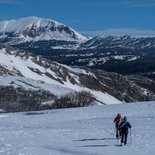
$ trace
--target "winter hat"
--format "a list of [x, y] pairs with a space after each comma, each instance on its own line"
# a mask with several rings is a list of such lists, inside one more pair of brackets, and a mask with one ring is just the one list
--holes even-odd
[[118, 112], [117, 117], [120, 118], [121, 116], [120, 112], [119, 114]]
[[127, 117], [125, 115], [124, 120], [125, 121], [127, 121]]

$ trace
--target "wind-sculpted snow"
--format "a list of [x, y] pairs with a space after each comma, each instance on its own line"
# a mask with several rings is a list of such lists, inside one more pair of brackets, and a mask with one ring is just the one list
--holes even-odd
[[[68, 109], [37, 112], [31, 112], [8, 114], [0, 114], [0, 155], [7, 155], [11, 154], [16, 155], [82, 155], [148, 155], [155, 155], [155, 140], [154, 142], [155, 136], [155, 112], [155, 102], [146, 102], [144, 103], [136, 103], [116, 105], [100, 106], [85, 108]], [[127, 116], [128, 120], [131, 124], [132, 128], [128, 136], [128, 142], [126, 146], [119, 147], [118, 144], [120, 143], [117, 139], [116, 141], [114, 133], [115, 131], [113, 119], [119, 111], [123, 116]]]

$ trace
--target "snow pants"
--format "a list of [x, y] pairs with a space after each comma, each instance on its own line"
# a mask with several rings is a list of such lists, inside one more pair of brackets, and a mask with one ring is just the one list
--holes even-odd
[[126, 133], [122, 132], [121, 141], [122, 144], [123, 142], [125, 146], [127, 143], [127, 139], [128, 133], [124, 132]]
[[121, 128], [120, 130], [117, 126], [116, 128], [116, 138], [117, 138], [121, 137], [122, 133]]

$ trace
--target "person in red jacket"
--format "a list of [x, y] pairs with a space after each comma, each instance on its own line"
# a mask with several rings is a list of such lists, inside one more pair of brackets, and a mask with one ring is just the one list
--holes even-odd
[[123, 122], [123, 118], [122, 118], [120, 113], [118, 113], [114, 120], [115, 125], [116, 129], [116, 138], [120, 138], [121, 136], [121, 129], [119, 129], [120, 124]]

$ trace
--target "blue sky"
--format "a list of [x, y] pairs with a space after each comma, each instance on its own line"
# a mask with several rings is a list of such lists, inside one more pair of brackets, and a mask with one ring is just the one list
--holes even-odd
[[31, 16], [36, 16], [56, 20], [69, 26], [80, 32], [88, 34], [113, 33], [128, 33], [151, 34], [155, 33], [155, 0], [0, 0], [0, 20], [17, 19], [22, 17]]

